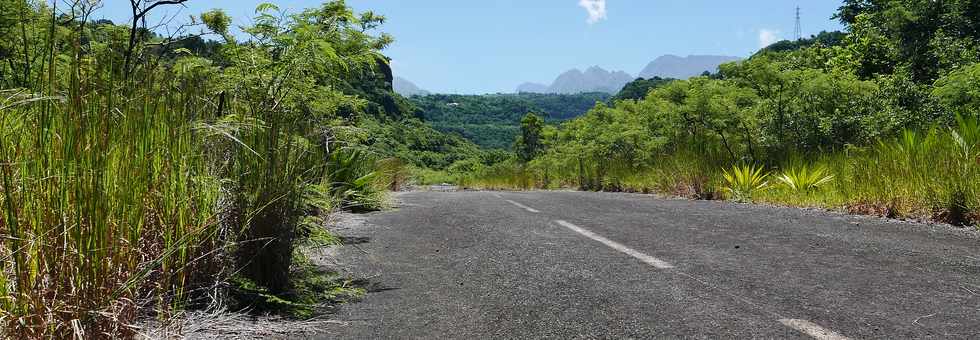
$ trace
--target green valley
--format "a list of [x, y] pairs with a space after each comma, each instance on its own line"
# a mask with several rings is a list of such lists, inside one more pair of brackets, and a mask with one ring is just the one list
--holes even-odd
[[510, 150], [518, 133], [521, 118], [530, 111], [541, 116], [550, 123], [559, 123], [579, 116], [587, 112], [598, 102], [606, 102], [611, 96], [604, 93], [586, 93], [573, 95], [520, 93], [516, 94], [464, 95], [440, 95], [414, 96], [410, 99], [418, 110], [418, 115], [440, 131], [457, 134], [485, 148], [493, 149]]

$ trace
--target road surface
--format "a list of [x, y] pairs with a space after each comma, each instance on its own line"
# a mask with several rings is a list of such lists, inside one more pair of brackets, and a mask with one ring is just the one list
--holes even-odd
[[641, 195], [571, 192], [474, 192], [430, 193], [418, 192], [399, 195], [400, 209], [364, 216], [364, 222], [340, 231], [358, 244], [347, 247], [345, 261], [379, 285], [360, 302], [345, 306], [332, 318], [341, 323], [324, 331], [324, 339], [527, 339], [776, 338], [831, 339], [980, 338], [980, 238], [977, 231], [794, 209], [712, 202], [658, 199]]

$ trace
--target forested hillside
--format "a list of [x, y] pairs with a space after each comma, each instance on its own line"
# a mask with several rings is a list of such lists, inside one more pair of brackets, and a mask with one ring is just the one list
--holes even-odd
[[613, 101], [628, 100], [637, 100], [645, 98], [650, 91], [668, 84], [676, 79], [654, 77], [649, 79], [639, 78], [625, 85], [623, 89], [618, 94], [612, 98]]
[[586, 93], [574, 95], [544, 94], [521, 93], [517, 94], [467, 95], [431, 95], [412, 98], [412, 102], [417, 106], [419, 116], [441, 131], [460, 135], [485, 148], [510, 150], [517, 134], [521, 118], [527, 113], [532, 112], [539, 114], [549, 123], [555, 123], [574, 118], [583, 114], [593, 107], [596, 103], [608, 100], [610, 96], [604, 93]]
[[894, 217], [928, 218], [960, 225], [975, 224], [980, 210], [980, 93], [980, 2], [967, 0], [933, 1], [928, 0], [886, 1], [847, 0], [836, 15], [847, 30], [842, 33], [826, 33], [798, 42], [781, 42], [760, 51], [748, 60], [722, 65], [719, 75], [657, 83], [648, 94], [624, 96], [613, 105], [601, 103], [584, 115], [553, 129], [542, 129], [528, 123], [519, 140], [541, 140], [531, 148], [522, 144], [511, 161], [478, 170], [460, 179], [472, 187], [578, 187], [583, 189], [658, 192], [705, 199], [727, 198], [742, 201], [762, 201], [829, 208]]

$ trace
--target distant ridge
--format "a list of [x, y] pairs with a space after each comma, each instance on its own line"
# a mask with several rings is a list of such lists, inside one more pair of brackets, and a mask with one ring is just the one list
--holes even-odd
[[399, 94], [406, 97], [410, 97], [414, 95], [429, 95], [430, 92], [420, 88], [412, 82], [406, 79], [399, 77], [394, 77], [393, 84], [394, 91]]
[[525, 83], [519, 86], [517, 90], [518, 93], [544, 93], [573, 94], [595, 92], [599, 92], [613, 94], [617, 93], [628, 83], [634, 79], [631, 75], [622, 71], [617, 71], [611, 72], [597, 66], [589, 67], [585, 72], [578, 69], [569, 70], [558, 76], [553, 83], [549, 86], [533, 83]]
[[683, 57], [672, 55], [664, 55], [656, 59], [650, 63], [640, 72], [639, 77], [647, 79], [655, 77], [681, 79], [686, 79], [700, 75], [706, 71], [712, 73], [717, 72], [719, 65], [730, 62], [741, 60], [743, 58], [728, 56], [694, 55]]
[[535, 83], [527, 82], [529, 83], [524, 83], [518, 86], [517, 93], [545, 93], [549, 92], [549, 86], [543, 84]]
[[[610, 72], [596, 65], [583, 72], [577, 69], [567, 71], [558, 76], [551, 85], [547, 85], [536, 83], [523, 83], [517, 87], [517, 93], [547, 93], [570, 94], [597, 92], [616, 94], [627, 84], [637, 78], [623, 71]], [[648, 79], [656, 77], [675, 79], [686, 79], [701, 75], [706, 71], [712, 73], [717, 72], [719, 65], [730, 62], [742, 60], [742, 58], [731, 56], [693, 55], [685, 57], [673, 55], [664, 55], [651, 62], [640, 72], [638, 77]]]

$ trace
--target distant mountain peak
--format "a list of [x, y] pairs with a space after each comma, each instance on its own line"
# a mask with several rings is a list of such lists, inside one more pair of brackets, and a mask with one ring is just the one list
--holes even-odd
[[681, 57], [676, 55], [668, 54], [659, 57], [645, 67], [640, 73], [639, 77], [650, 79], [654, 77], [684, 79], [700, 75], [706, 71], [711, 72], [717, 72], [719, 65], [730, 62], [741, 60], [739, 57], [706, 55], [690, 55], [686, 57]]
[[622, 71], [610, 72], [599, 66], [590, 66], [584, 72], [577, 68], [572, 69], [564, 72], [557, 77], [551, 85], [547, 85], [532, 83], [525, 83], [519, 86], [517, 90], [520, 93], [546, 93], [573, 94], [593, 92], [600, 92], [613, 94], [617, 93], [628, 83], [634, 79], [627, 73]]
[[406, 97], [410, 97], [414, 95], [426, 95], [430, 94], [430, 92], [420, 88], [412, 82], [406, 79], [399, 77], [395, 76], [392, 83], [395, 92], [401, 95]]

